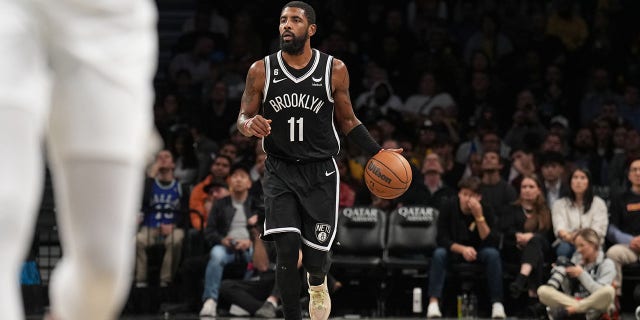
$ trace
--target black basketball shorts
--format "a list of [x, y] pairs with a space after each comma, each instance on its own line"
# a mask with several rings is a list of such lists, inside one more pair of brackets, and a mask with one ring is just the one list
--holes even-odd
[[303, 243], [312, 248], [322, 251], [329, 251], [335, 238], [338, 215], [339, 191], [339, 174], [337, 164], [333, 158], [318, 162], [302, 163], [287, 162], [268, 155], [265, 164], [265, 172], [263, 180], [263, 187], [266, 211], [263, 239], [268, 240], [273, 240], [271, 235], [284, 232], [295, 232], [300, 234]]

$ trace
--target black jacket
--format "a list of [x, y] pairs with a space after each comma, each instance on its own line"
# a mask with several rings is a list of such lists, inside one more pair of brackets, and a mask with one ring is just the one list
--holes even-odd
[[[204, 233], [206, 242], [209, 248], [221, 243], [221, 240], [226, 237], [230, 230], [230, 226], [236, 210], [233, 206], [231, 196], [228, 196], [216, 201], [208, 216], [207, 223]], [[243, 205], [246, 217], [248, 219], [255, 214], [261, 215], [256, 209], [256, 202], [251, 195], [249, 195]]]
[[471, 214], [467, 215], [463, 214], [460, 208], [458, 196], [455, 196], [444, 202], [440, 209], [440, 214], [438, 218], [438, 224], [437, 243], [439, 247], [443, 247], [450, 251], [451, 246], [455, 243], [476, 248], [487, 247], [498, 247], [499, 233], [497, 219], [494, 213], [486, 205], [482, 205], [484, 217], [491, 231], [487, 237], [483, 240], [480, 239], [476, 226], [473, 231], [469, 231], [471, 223], [475, 223], [475, 220]]

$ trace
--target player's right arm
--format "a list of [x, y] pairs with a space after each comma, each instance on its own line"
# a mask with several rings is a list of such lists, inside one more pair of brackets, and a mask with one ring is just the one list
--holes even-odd
[[253, 136], [261, 138], [270, 134], [271, 127], [270, 126], [271, 120], [266, 119], [258, 114], [264, 93], [263, 93], [265, 77], [265, 69], [264, 60], [259, 60], [252, 64], [248, 72], [246, 80], [245, 89], [242, 96], [239, 115], [237, 121], [237, 127], [242, 134], [248, 137]]

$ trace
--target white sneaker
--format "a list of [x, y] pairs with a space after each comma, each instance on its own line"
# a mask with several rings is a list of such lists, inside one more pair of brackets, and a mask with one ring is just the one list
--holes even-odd
[[250, 316], [250, 313], [246, 310], [239, 306], [235, 304], [231, 304], [229, 309], [229, 313], [234, 316], [239, 317], [243, 317]]
[[[309, 285], [308, 291], [310, 296], [309, 307], [309, 315], [311, 320], [328, 320], [331, 310], [331, 301], [328, 290], [326, 276], [323, 284], [316, 286]], [[307, 280], [309, 275], [307, 274]]]
[[506, 316], [503, 304], [500, 302], [494, 302], [492, 306], [492, 310], [491, 317], [493, 319], [504, 319], [507, 317]]
[[441, 318], [442, 316], [438, 303], [434, 302], [430, 302], [427, 309], [427, 317], [428, 319], [435, 318]]
[[216, 317], [216, 313], [217, 305], [216, 301], [210, 298], [205, 301], [205, 302], [199, 314], [199, 316], [204, 317]]
[[638, 306], [635, 310], [635, 318], [638, 320], [640, 320], [640, 306]]

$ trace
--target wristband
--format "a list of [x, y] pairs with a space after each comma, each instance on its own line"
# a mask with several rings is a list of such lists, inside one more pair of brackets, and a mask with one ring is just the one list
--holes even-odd
[[371, 136], [367, 129], [363, 124], [359, 124], [359, 125], [353, 128], [347, 135], [348, 140], [356, 144], [359, 148], [363, 150], [370, 156], [377, 154], [382, 148]]
[[481, 222], [485, 221], [485, 217], [483, 216], [474, 220], [477, 222]]

